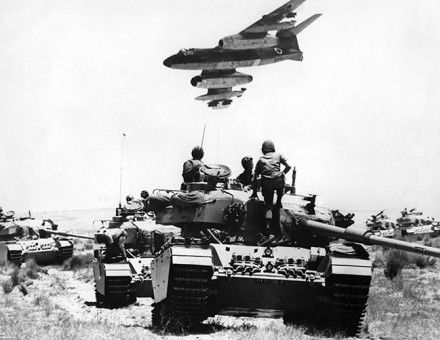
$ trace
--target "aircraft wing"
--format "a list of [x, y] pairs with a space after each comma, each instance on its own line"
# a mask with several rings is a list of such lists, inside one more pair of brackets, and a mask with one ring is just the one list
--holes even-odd
[[[264, 15], [261, 19], [257, 21], [239, 33], [242, 35], [255, 34], [266, 34], [268, 30], [272, 30], [270, 27], [281, 22], [280, 21], [286, 18], [292, 18], [296, 15], [292, 12], [307, 0], [291, 0], [286, 3], [267, 15]], [[290, 23], [293, 25], [293, 22]]]

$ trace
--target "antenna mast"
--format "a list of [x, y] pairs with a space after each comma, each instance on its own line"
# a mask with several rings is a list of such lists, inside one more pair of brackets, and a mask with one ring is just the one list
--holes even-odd
[[124, 133], [122, 134], [121, 147], [121, 153], [120, 162], [120, 166], [119, 191], [119, 208], [123, 207], [122, 206], [122, 183], [123, 165], [123, 153], [124, 137], [126, 137], [126, 134]]
[[201, 144], [201, 148], [203, 148], [203, 145], [205, 133], [206, 127], [206, 122], [204, 125], [202, 137]]

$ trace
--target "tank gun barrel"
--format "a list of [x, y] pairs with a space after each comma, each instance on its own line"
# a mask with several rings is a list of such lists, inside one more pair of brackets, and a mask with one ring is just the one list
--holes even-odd
[[49, 229], [41, 229], [44, 230], [46, 232], [50, 234], [62, 236], [69, 237], [80, 238], [85, 239], [94, 240], [94, 237], [90, 236], [82, 235], [75, 234], [62, 232]]
[[343, 228], [315, 221], [303, 219], [300, 219], [297, 223], [299, 227], [306, 229], [306, 230], [314, 232], [319, 235], [344, 239], [350, 241], [371, 245], [378, 245], [391, 248], [398, 249], [421, 254], [440, 258], [440, 248], [435, 248], [394, 239], [390, 239], [378, 236], [366, 229], [354, 226]]

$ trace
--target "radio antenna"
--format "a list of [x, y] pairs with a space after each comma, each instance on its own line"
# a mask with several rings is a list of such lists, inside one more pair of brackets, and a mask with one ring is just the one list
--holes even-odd
[[123, 165], [123, 154], [124, 138], [126, 135], [124, 132], [122, 135], [121, 145], [121, 149], [120, 166], [120, 171], [119, 195], [119, 208], [123, 207], [122, 206], [122, 183]]
[[201, 144], [201, 148], [203, 148], [203, 145], [205, 133], [206, 127], [206, 122], [204, 125], [202, 137]]

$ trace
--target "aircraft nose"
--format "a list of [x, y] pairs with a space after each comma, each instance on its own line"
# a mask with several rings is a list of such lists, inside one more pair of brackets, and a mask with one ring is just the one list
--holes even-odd
[[163, 61], [163, 65], [167, 67], [170, 67], [171, 68], [173, 64], [173, 59], [174, 59], [172, 55], [171, 57], [169, 57]]

